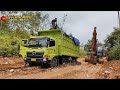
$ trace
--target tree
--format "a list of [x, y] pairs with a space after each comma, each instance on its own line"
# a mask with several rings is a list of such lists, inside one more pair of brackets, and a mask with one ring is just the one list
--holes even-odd
[[[9, 28], [13, 31], [17, 29], [15, 28], [20, 28], [22, 30], [26, 30], [35, 34], [36, 33], [40, 30], [42, 30], [46, 28], [49, 24], [49, 14], [47, 13], [43, 13], [40, 11], [1, 11], [1, 14], [6, 16], [15, 15], [13, 16], [17, 15], [26, 16], [31, 16], [32, 18], [27, 19], [23, 20], [17, 19], [19, 20], [8, 20], [6, 23], [6, 29], [8, 27]], [[4, 27], [3, 24], [2, 27]]]
[[108, 59], [111, 60], [120, 60], [120, 45], [116, 45], [111, 48], [110, 49], [107, 53]]
[[114, 28], [114, 31], [109, 35], [107, 37], [104, 41], [105, 42], [105, 46], [108, 46], [106, 47], [111, 48], [116, 45], [120, 44], [120, 28]]
[[[92, 39], [88, 40], [87, 44], [85, 44], [84, 50], [87, 51], [90, 49], [91, 49], [92, 43]], [[103, 46], [103, 45], [100, 41], [99, 42], [97, 38], [97, 47]]]
[[36, 34], [34, 33], [39, 31], [37, 30], [44, 30], [49, 23], [48, 24], [49, 20], [49, 16], [48, 14], [36, 11], [35, 12], [29, 11], [28, 12], [26, 11], [0, 11], [1, 15], [7, 16], [8, 15], [19, 15], [17, 14], [22, 15], [29, 16], [33, 17], [31, 19], [19, 20], [7, 20], [7, 22], [4, 22], [0, 20], [0, 56], [8, 56], [19, 55], [19, 50], [20, 42], [22, 39], [26, 39], [29, 38], [30, 34], [27, 32], [32, 32], [33, 35]]
[[[1, 30], [5, 30], [10, 31], [10, 30], [13, 25], [10, 23], [14, 23], [10, 20], [7, 20], [7, 22], [0, 21], [0, 25], [1, 23], [0, 28]], [[10, 16], [14, 14], [16, 15], [18, 12], [19, 11], [0, 11], [0, 14], [6, 16]]]
[[26, 28], [30, 30], [30, 31], [35, 33], [39, 31], [40, 30], [44, 30], [49, 24], [49, 14], [43, 14], [43, 13], [38, 11], [32, 12], [33, 11], [30, 11], [26, 12], [22, 12], [23, 15], [31, 16], [33, 18], [26, 20]]
[[119, 60], [120, 58], [120, 28], [114, 28], [114, 30], [110, 35], [109, 34], [105, 40], [105, 46], [109, 47], [108, 48], [107, 55], [109, 60]]

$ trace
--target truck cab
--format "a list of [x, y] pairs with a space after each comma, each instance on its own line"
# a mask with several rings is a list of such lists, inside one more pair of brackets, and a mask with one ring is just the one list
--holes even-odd
[[[55, 39], [53, 38], [47, 37], [33, 36], [28, 39], [24, 39], [21, 41], [20, 52], [20, 53], [24, 59], [25, 63], [28, 63], [30, 65], [33, 63], [37, 62], [38, 63], [42, 64], [49, 63], [52, 58], [53, 58], [52, 56], [56, 53], [55, 50], [56, 52], [55, 48], [56, 49], [55, 43]], [[53, 55], [49, 55], [52, 54], [53, 54]]]

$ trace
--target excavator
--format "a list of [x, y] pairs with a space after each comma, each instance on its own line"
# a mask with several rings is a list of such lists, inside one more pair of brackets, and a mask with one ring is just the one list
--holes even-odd
[[107, 49], [104, 47], [97, 47], [97, 38], [96, 40], [97, 35], [96, 28], [98, 27], [94, 27], [93, 35], [92, 40], [91, 50], [90, 48], [87, 52], [87, 56], [85, 58], [85, 62], [88, 62], [94, 64], [100, 63], [104, 63], [104, 59], [102, 58], [106, 57], [106, 53]]

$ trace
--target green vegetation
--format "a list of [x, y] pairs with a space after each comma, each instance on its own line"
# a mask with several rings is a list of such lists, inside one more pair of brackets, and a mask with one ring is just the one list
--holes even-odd
[[[86, 52], [87, 51], [90, 49], [91, 49], [92, 43], [92, 39], [88, 40], [87, 45], [86, 43], [84, 48]], [[104, 45], [99, 41], [97, 39], [97, 47], [102, 46]]]
[[108, 50], [107, 54], [109, 59], [112, 60], [120, 60], [120, 28], [114, 28], [114, 30], [110, 35], [109, 34], [105, 40], [105, 44], [108, 48]]
[[48, 27], [46, 26], [49, 25], [49, 15], [47, 14], [45, 14], [41, 12], [35, 11], [36, 12], [28, 11], [0, 11], [1, 15], [6, 15], [4, 16], [10, 15], [8, 16], [13, 15], [18, 15], [18, 13], [21, 15], [28, 16], [32, 16], [32, 18], [31, 19], [21, 20], [9, 20], [6, 22], [4, 22], [0, 20], [0, 56], [4, 56], [5, 58], [5, 56], [9, 57], [10, 56], [19, 55], [19, 47], [21, 39], [25, 39], [29, 38], [30, 34], [35, 35], [36, 35], [36, 34], [38, 30], [42, 30], [46, 28], [44, 27]]
[[115, 45], [117, 46], [112, 47], [107, 53], [109, 60], [120, 60], [120, 45]]
[[18, 55], [19, 53], [19, 48], [20, 40], [23, 38], [28, 38], [29, 36], [28, 32], [27, 31], [19, 30], [21, 29], [17, 29], [13, 32], [9, 32], [8, 34], [8, 31], [2, 31], [0, 34], [0, 56], [9, 56]]

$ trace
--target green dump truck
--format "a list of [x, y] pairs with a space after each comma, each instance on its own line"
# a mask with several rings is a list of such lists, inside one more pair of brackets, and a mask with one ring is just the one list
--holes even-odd
[[59, 64], [63, 64], [63, 62], [67, 62], [69, 61], [73, 62], [77, 60], [76, 59], [80, 56], [80, 45], [79, 47], [80, 43], [79, 40], [72, 36], [68, 35], [64, 32], [60, 30], [54, 29], [56, 30], [48, 30], [40, 31], [38, 32], [38, 36], [32, 36], [28, 39], [23, 39], [21, 42], [20, 49], [20, 53], [24, 59], [25, 63], [28, 63], [29, 65], [30, 66], [34, 64], [34, 63], [38, 63], [42, 65], [49, 65], [51, 67], [55, 67], [59, 65]]

